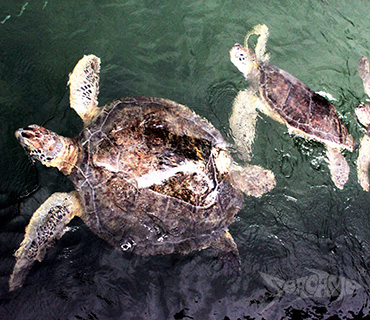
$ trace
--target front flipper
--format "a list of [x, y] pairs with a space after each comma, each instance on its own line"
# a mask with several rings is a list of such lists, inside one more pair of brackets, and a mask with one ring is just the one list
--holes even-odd
[[349, 176], [350, 169], [348, 164], [346, 160], [339, 150], [337, 149], [328, 147], [326, 152], [329, 164], [329, 168], [331, 175], [332, 180], [336, 186], [337, 188], [342, 189], [347, 181]]
[[257, 119], [258, 114], [257, 109], [262, 103], [254, 91], [246, 90], [244, 91], [240, 91], [234, 100], [232, 113], [229, 120], [229, 124], [235, 141], [235, 144], [241, 157], [246, 161], [250, 161], [251, 158], [252, 146], [255, 136], [255, 130]]
[[41, 261], [44, 257], [47, 249], [53, 244], [54, 240], [61, 238], [66, 229], [65, 227], [75, 215], [81, 215], [82, 209], [80, 202], [77, 196], [77, 192], [69, 193], [55, 193], [48, 198], [34, 213], [26, 229], [25, 236], [19, 248], [15, 253], [16, 263], [12, 274], [9, 281], [9, 290], [11, 291], [22, 286], [30, 268], [36, 260]]
[[365, 191], [369, 191], [369, 180], [368, 171], [370, 160], [370, 138], [366, 133], [361, 140], [360, 145], [359, 155], [357, 161], [357, 166], [358, 180], [360, 184]]
[[248, 48], [248, 41], [251, 35], [257, 35], [259, 36], [255, 47], [255, 52], [258, 62], [268, 62], [270, 57], [270, 55], [266, 53], [266, 45], [269, 35], [269, 30], [267, 26], [263, 24], [261, 24], [254, 26], [254, 27], [250, 32], [249, 31], [245, 38], [245, 47]]
[[70, 105], [78, 114], [83, 120], [85, 125], [89, 125], [101, 111], [101, 110], [98, 106], [99, 81], [100, 63], [100, 59], [93, 55], [85, 55], [76, 65], [72, 73], [70, 74], [68, 83], [70, 87]]
[[272, 190], [276, 185], [275, 177], [273, 172], [256, 165], [239, 166], [234, 163], [231, 168], [231, 176], [233, 184], [235, 187], [243, 191], [246, 195], [256, 197], [260, 197], [264, 194]]
[[239, 276], [241, 271], [241, 263], [237, 246], [235, 242], [230, 233], [227, 230], [224, 235], [216, 240], [211, 246], [217, 253], [221, 263], [222, 263], [222, 267], [228, 275]]

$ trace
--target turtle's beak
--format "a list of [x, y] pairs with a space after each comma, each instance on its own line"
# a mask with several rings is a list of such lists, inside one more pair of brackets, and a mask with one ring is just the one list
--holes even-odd
[[15, 132], [15, 137], [19, 140], [23, 139], [21, 138], [24, 137], [26, 134], [27, 136], [29, 135], [25, 132], [27, 131], [22, 128], [21, 128], [19, 129]]
[[59, 136], [53, 132], [45, 128], [41, 127], [37, 125], [31, 125], [27, 127], [19, 129], [14, 133], [19, 142], [22, 146], [32, 158], [39, 160], [41, 163], [45, 164], [55, 159], [57, 155], [63, 147], [63, 144]]
[[15, 133], [15, 136], [21, 145], [28, 151], [34, 150], [35, 149], [40, 148], [40, 144], [39, 142], [41, 137], [39, 132], [41, 127], [34, 125], [30, 125], [30, 126], [23, 128], [18, 129]]
[[21, 134], [23, 129], [21, 128], [16, 131], [15, 132], [15, 136], [17, 140], [20, 140]]
[[33, 130], [29, 130], [31, 129], [27, 127], [26, 128], [22, 128], [18, 129], [15, 133], [15, 135], [18, 140], [22, 140], [24, 138], [30, 139], [33, 135]]
[[32, 140], [33, 134], [33, 132], [29, 130], [26, 130], [29, 128], [20, 128], [15, 132], [15, 136], [21, 145], [27, 150], [29, 150], [29, 148], [28, 146], [30, 145], [29, 141]]

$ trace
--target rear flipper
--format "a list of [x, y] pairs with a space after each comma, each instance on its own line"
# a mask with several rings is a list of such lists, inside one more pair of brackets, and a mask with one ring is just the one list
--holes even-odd
[[370, 161], [370, 138], [367, 134], [361, 139], [360, 146], [359, 155], [357, 161], [357, 168], [358, 180], [360, 184], [365, 191], [369, 191], [369, 182], [368, 169]]
[[237, 246], [232, 237], [230, 233], [227, 230], [224, 235], [213, 243], [212, 242], [212, 247], [217, 253], [219, 258], [222, 265], [222, 269], [229, 275], [234, 276], [240, 276], [241, 270], [241, 263]]
[[19, 248], [15, 253], [16, 263], [12, 274], [9, 281], [9, 290], [11, 291], [22, 286], [30, 268], [36, 260], [41, 261], [44, 257], [47, 249], [53, 244], [54, 240], [62, 237], [66, 229], [65, 227], [75, 215], [80, 215], [82, 208], [75, 191], [70, 193], [55, 193], [48, 198], [34, 213], [26, 229], [25, 236]]
[[243, 167], [233, 164], [231, 170], [232, 181], [235, 187], [243, 191], [246, 195], [256, 197], [260, 197], [264, 194], [272, 190], [276, 185], [275, 177], [273, 172], [256, 165], [248, 165]]
[[349, 176], [350, 169], [348, 164], [346, 160], [339, 150], [337, 149], [328, 147], [327, 150], [327, 155], [329, 164], [329, 168], [331, 175], [332, 180], [336, 186], [337, 188], [342, 189], [347, 181]]

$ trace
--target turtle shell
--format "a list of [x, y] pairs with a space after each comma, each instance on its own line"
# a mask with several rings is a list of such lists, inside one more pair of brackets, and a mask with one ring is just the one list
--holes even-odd
[[354, 142], [343, 122], [338, 116], [335, 107], [327, 100], [312, 90], [302, 82], [287, 72], [275, 66], [262, 63], [259, 67], [260, 72], [259, 83], [260, 94], [268, 104], [273, 111], [277, 113], [286, 124], [297, 133], [307, 137], [315, 139], [327, 144], [337, 147], [345, 148], [352, 150]]
[[84, 156], [76, 171], [72, 173], [70, 177], [85, 204], [86, 212], [82, 218], [92, 231], [116, 247], [142, 255], [184, 253], [208, 247], [214, 240], [223, 235], [242, 206], [242, 193], [231, 185], [228, 168], [232, 162], [221, 134], [208, 122], [184, 106], [165, 99], [142, 97], [118, 99], [106, 105], [97, 119], [83, 130], [78, 138], [83, 148]]

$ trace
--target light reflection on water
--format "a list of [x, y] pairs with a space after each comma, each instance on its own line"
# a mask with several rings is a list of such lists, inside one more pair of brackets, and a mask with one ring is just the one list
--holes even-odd
[[[54, 191], [71, 190], [68, 180], [56, 171], [30, 162], [18, 145], [13, 133], [17, 128], [33, 123], [41, 124], [61, 134], [72, 136], [78, 133], [83, 123], [68, 106], [67, 78], [74, 65], [83, 54], [94, 53], [102, 58], [101, 89], [99, 99], [102, 105], [115, 97], [141, 95], [165, 97], [187, 105], [208, 119], [232, 142], [228, 124], [233, 98], [246, 84], [242, 76], [229, 61], [228, 50], [236, 42], [242, 42], [246, 32], [258, 23], [268, 24], [271, 34], [267, 46], [273, 63], [295, 75], [315, 90], [328, 92], [336, 99], [334, 103], [353, 136], [358, 139], [362, 134], [352, 109], [365, 98], [356, 69], [360, 55], [370, 55], [368, 14], [370, 6], [365, 0], [352, 3], [341, 1], [280, 1], [273, 4], [268, 1], [188, 1], [183, 3], [160, 1], [96, 1], [82, 2], [52, 1], [3, 1], [0, 5], [0, 91], [1, 151], [0, 218], [1, 282], [0, 319], [190, 319], [276, 319], [298, 319], [297, 315], [320, 318], [336, 315], [343, 319], [368, 312], [369, 263], [370, 243], [369, 194], [362, 192], [356, 180], [355, 163], [357, 152], [345, 155], [351, 166], [350, 178], [343, 191], [334, 188], [329, 176], [323, 145], [290, 136], [284, 127], [265, 117], [259, 120], [252, 162], [273, 170], [278, 181], [276, 189], [260, 199], [246, 198], [246, 205], [230, 229], [239, 247], [242, 263], [242, 276], [237, 279], [229, 279], [219, 271], [220, 266], [209, 251], [182, 256], [172, 256], [144, 258], [121, 253], [96, 237], [77, 218], [72, 222], [73, 232], [68, 232], [48, 253], [44, 261], [34, 266], [22, 290], [7, 294], [7, 282], [14, 263], [12, 254], [19, 244], [32, 212]], [[305, 279], [312, 274], [308, 268], [356, 282], [361, 287], [352, 294], [302, 297], [288, 289], [282, 294], [263, 279], [261, 273], [275, 277], [288, 284], [290, 280]]]

